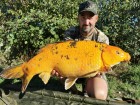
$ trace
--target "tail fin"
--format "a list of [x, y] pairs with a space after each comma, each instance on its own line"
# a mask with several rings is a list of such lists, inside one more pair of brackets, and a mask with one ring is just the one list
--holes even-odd
[[21, 78], [24, 74], [23, 70], [22, 69], [25, 65], [27, 63], [24, 63], [20, 65], [9, 69], [5, 70], [0, 73], [0, 77], [7, 79]]

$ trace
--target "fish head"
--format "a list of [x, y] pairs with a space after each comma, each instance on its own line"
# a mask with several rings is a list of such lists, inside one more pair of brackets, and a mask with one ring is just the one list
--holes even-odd
[[113, 67], [115, 65], [120, 64], [118, 63], [123, 62], [128, 61], [126, 62], [130, 61], [131, 57], [130, 54], [124, 51], [120, 48], [119, 47], [113, 46], [107, 45], [109, 46], [104, 47], [103, 51], [102, 52], [102, 56], [103, 64], [106, 66]]

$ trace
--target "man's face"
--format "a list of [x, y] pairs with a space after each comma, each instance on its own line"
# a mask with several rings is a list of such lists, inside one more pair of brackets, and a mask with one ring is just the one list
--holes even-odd
[[93, 13], [88, 11], [85, 11], [81, 13], [81, 15], [80, 13], [78, 17], [79, 21], [80, 27], [81, 32], [87, 34], [91, 32], [93, 30], [98, 19], [98, 15], [94, 15]]

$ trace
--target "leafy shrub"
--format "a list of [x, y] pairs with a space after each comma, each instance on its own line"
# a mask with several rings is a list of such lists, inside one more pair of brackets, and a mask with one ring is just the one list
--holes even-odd
[[[66, 30], [70, 25], [74, 25], [78, 22], [76, 22], [76, 18], [77, 8], [78, 2], [74, 3], [67, 2], [63, 2], [60, 0], [55, 1], [51, 0], [49, 2], [45, 1], [39, 1], [31, 0], [30, 2], [27, 0], [23, 2], [24, 1], [14, 1], [16, 2], [9, 1], [4, 0], [1, 6], [3, 7], [1, 12], [2, 18], [3, 21], [0, 22], [2, 22], [0, 34], [1, 34], [0, 40], [2, 45], [1, 47], [3, 52], [5, 52], [6, 57], [12, 59], [16, 57], [20, 57], [21, 55], [25, 55], [28, 57], [26, 58], [33, 56], [38, 49], [48, 43], [51, 43], [62, 40], [62, 35], [65, 29]], [[8, 19], [7, 20], [3, 20], [6, 19]], [[63, 7], [65, 8], [60, 8]]]
[[140, 14], [140, 5], [137, 0], [127, 1], [129, 0], [125, 0], [123, 1], [119, 0], [117, 1], [114, 0], [110, 1], [102, 1], [102, 9], [101, 7], [102, 12], [100, 14], [100, 18], [99, 22], [98, 27], [104, 31], [108, 36], [110, 40], [110, 44], [118, 46], [122, 48], [131, 54], [132, 58], [132, 62], [135, 63], [136, 63], [140, 62], [140, 34], [139, 36], [140, 30], [139, 25], [140, 22], [138, 14]]

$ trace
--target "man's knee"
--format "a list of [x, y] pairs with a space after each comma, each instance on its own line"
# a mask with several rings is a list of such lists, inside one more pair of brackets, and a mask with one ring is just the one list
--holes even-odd
[[105, 100], [107, 97], [108, 92], [108, 88], [107, 81], [102, 78], [98, 77], [94, 77], [94, 78], [89, 79], [87, 82], [86, 90], [88, 95], [91, 97], [93, 97], [97, 99], [100, 99]]
[[99, 90], [101, 91], [95, 92], [94, 92], [92, 97], [96, 98], [97, 99], [106, 100], [107, 96], [107, 92], [105, 91]]

